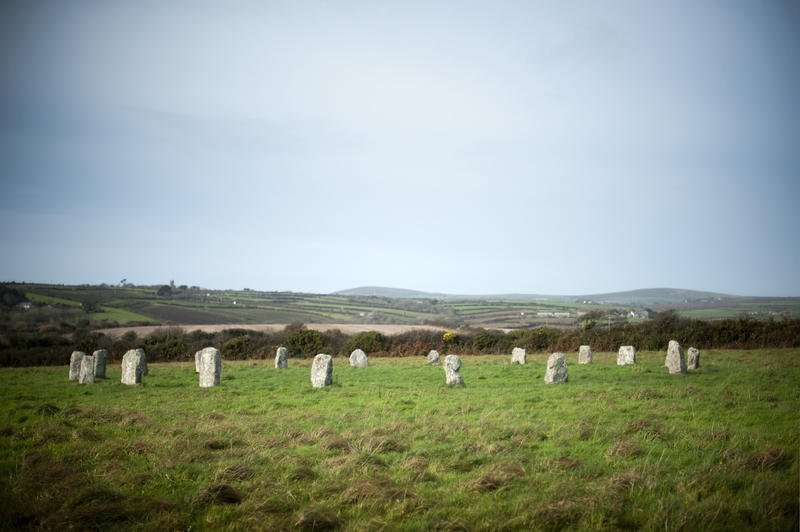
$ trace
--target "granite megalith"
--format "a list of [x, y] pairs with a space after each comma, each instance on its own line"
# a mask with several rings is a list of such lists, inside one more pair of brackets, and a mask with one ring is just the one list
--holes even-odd
[[446, 378], [446, 384], [452, 387], [457, 386], [464, 386], [463, 378], [459, 375], [459, 370], [461, 366], [461, 359], [456, 355], [451, 354], [445, 357], [444, 367]]
[[122, 360], [122, 371], [121, 380], [122, 384], [131, 385], [141, 383], [144, 374], [145, 354], [144, 350], [140, 348], [138, 349], [132, 349], [125, 353]]
[[94, 351], [92, 356], [94, 361], [94, 369], [95, 377], [106, 379], [106, 373], [107, 350], [103, 349], [99, 349]]
[[78, 380], [79, 384], [95, 384], [95, 360], [93, 356], [87, 356], [89, 355], [82, 357], [80, 365], [80, 371]]
[[361, 368], [368, 366], [368, 360], [367, 356], [363, 350], [359, 349], [355, 349], [350, 355], [349, 362], [352, 367]]
[[432, 365], [436, 365], [440, 363], [440, 356], [437, 350], [430, 350], [427, 356], [427, 364]]
[[550, 355], [547, 362], [547, 366], [544, 381], [546, 384], [561, 383], [566, 383], [568, 380], [568, 371], [565, 354], [557, 352]]
[[201, 365], [201, 360], [202, 350], [198, 350], [195, 354], [195, 369], [196, 373], [200, 373]]
[[81, 360], [86, 356], [84, 352], [80, 351], [73, 351], [70, 358], [69, 379], [71, 381], [78, 381], [80, 376]]
[[511, 364], [516, 363], [523, 365], [526, 364], [526, 351], [524, 348], [514, 347], [512, 350]]
[[697, 348], [693, 347], [689, 347], [687, 355], [687, 369], [698, 369], [700, 366], [700, 352]]
[[332, 384], [333, 360], [331, 356], [327, 354], [317, 354], [313, 361], [311, 369], [311, 383], [313, 388], [319, 388], [328, 386]]
[[687, 369], [684, 353], [682, 348], [678, 342], [674, 340], [670, 340], [668, 346], [667, 355], [665, 361], [665, 365], [668, 369], [670, 374], [686, 373]]
[[277, 349], [274, 364], [276, 369], [283, 369], [288, 368], [288, 349], [282, 346]]
[[221, 355], [219, 350], [213, 347], [206, 347], [201, 352], [201, 360], [199, 378], [199, 387], [211, 387], [220, 385], [221, 365]]
[[579, 347], [578, 364], [590, 364], [592, 361], [593, 353], [590, 345], [582, 345]]
[[617, 365], [631, 365], [635, 364], [636, 351], [633, 346], [621, 346], [618, 352]]

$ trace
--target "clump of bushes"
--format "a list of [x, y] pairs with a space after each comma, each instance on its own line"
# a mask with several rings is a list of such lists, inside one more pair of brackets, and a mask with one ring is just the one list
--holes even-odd
[[356, 349], [360, 349], [367, 353], [372, 353], [384, 351], [386, 348], [386, 341], [383, 335], [376, 331], [364, 331], [356, 334], [347, 339], [344, 345], [344, 349], [345, 353], [350, 353]]
[[663, 350], [670, 339], [705, 349], [720, 348], [743, 349], [800, 347], [800, 320], [773, 320], [759, 321], [747, 318], [730, 319], [711, 322], [681, 318], [673, 310], [657, 314], [653, 320], [635, 324], [621, 324], [610, 327], [578, 327], [566, 330], [544, 327], [516, 330], [506, 333], [496, 330], [460, 329], [458, 334], [426, 330], [411, 331], [398, 335], [384, 336], [374, 330], [349, 336], [336, 329], [324, 333], [312, 330], [299, 323], [289, 325], [282, 331], [271, 333], [233, 328], [215, 334], [198, 331], [187, 333], [179, 327], [164, 328], [140, 339], [131, 331], [118, 339], [90, 330], [88, 321], [80, 320], [74, 325], [53, 319], [54, 313], [46, 320], [32, 312], [29, 322], [6, 322], [0, 337], [0, 366], [68, 365], [71, 350], [77, 349], [89, 353], [96, 349], [107, 349], [111, 362], [118, 362], [129, 348], [143, 347], [150, 362], [192, 360], [196, 351], [211, 346], [221, 350], [223, 358], [230, 360], [271, 358], [279, 346], [287, 346], [291, 357], [312, 357], [321, 352], [336, 356], [347, 355], [358, 347], [374, 356], [424, 356], [431, 350], [469, 354], [509, 354], [513, 347], [524, 347], [530, 352], [575, 352], [581, 344], [590, 344], [595, 351], [616, 351], [620, 345], [633, 345], [642, 350]]

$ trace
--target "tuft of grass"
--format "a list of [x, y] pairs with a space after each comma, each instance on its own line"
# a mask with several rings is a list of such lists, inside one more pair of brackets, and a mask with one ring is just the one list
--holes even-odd
[[242, 499], [241, 495], [231, 486], [223, 483], [210, 486], [204, 490], [198, 495], [197, 500], [202, 504], [237, 504], [241, 503]]
[[300, 512], [297, 519], [293, 524], [293, 528], [300, 530], [318, 532], [333, 530], [339, 528], [340, 524], [336, 514], [330, 510], [322, 508], [311, 507]]

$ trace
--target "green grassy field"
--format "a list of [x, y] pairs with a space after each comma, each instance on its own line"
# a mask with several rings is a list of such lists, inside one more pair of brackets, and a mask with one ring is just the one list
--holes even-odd
[[109, 365], [108, 378], [90, 386], [67, 382], [67, 367], [0, 369], [0, 502], [1, 528], [67, 528], [165, 530], [195, 529], [490, 530], [500, 529], [795, 530], [798, 522], [798, 408], [800, 404], [800, 351], [796, 350], [703, 351], [700, 369], [685, 375], [667, 375], [663, 353], [639, 353], [637, 366], [616, 367], [616, 354], [596, 352], [593, 365], [577, 366], [575, 354], [568, 355], [570, 378], [566, 385], [543, 384], [545, 355], [532, 355], [527, 366], [509, 366], [507, 357], [463, 357], [464, 388], [446, 388], [442, 366], [426, 366], [423, 359], [371, 359], [368, 369], [351, 369], [345, 359], [335, 359], [334, 386], [317, 390], [309, 386], [309, 360], [290, 359], [290, 369], [274, 370], [271, 361], [224, 362], [220, 387], [200, 390], [192, 363], [152, 364], [142, 386], [121, 386], [119, 364]]

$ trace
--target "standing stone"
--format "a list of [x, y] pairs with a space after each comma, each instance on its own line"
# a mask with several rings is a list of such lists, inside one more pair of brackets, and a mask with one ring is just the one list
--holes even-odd
[[106, 371], [107, 351], [104, 349], [94, 351], [92, 356], [94, 360], [94, 371], [95, 377], [106, 379]]
[[350, 365], [353, 367], [359, 368], [368, 367], [368, 360], [367, 356], [364, 351], [360, 349], [355, 349], [351, 354], [349, 358]]
[[633, 346], [621, 346], [618, 353], [617, 365], [631, 365], [635, 364], [635, 359], [636, 351]]
[[80, 351], [73, 351], [71, 355], [70, 362], [69, 377], [69, 381], [78, 381], [79, 379], [81, 363], [81, 360], [86, 356], [84, 352]]
[[333, 364], [332, 357], [327, 354], [319, 354], [315, 356], [312, 364], [311, 373], [311, 379], [312, 387], [319, 388], [331, 385], [332, 381]]
[[464, 386], [463, 378], [459, 375], [459, 370], [461, 366], [461, 359], [456, 355], [447, 355], [445, 358], [444, 368], [446, 376], [446, 384], [452, 387], [457, 386]]
[[206, 347], [201, 352], [201, 361], [199, 379], [199, 387], [209, 387], [218, 386], [220, 382], [221, 366], [221, 355], [218, 349], [211, 347]]
[[683, 374], [687, 372], [686, 363], [683, 350], [679, 343], [674, 340], [670, 340], [669, 342], [665, 365], [669, 370], [670, 375], [679, 373]]
[[437, 350], [430, 350], [427, 356], [427, 364], [430, 365], [438, 365], [440, 362], [440, 356]]
[[568, 371], [565, 354], [556, 352], [550, 355], [547, 362], [547, 367], [544, 379], [545, 384], [560, 383], [566, 383], [568, 380]]
[[580, 364], [591, 364], [592, 360], [593, 353], [590, 345], [581, 345], [579, 349], [579, 353], [578, 362]]
[[288, 368], [288, 351], [286, 347], [281, 346], [277, 349], [275, 359], [275, 368], [279, 369], [283, 369]]
[[145, 356], [144, 350], [140, 348], [138, 349], [132, 349], [125, 353], [122, 360], [122, 373], [121, 380], [122, 384], [132, 385], [141, 383], [144, 372]]
[[700, 352], [697, 348], [693, 347], [688, 347], [688, 352], [687, 369], [698, 369], [700, 366], [699, 358], [700, 360]]
[[81, 360], [80, 366], [80, 370], [78, 382], [81, 384], [95, 384], [95, 360], [93, 356], [84, 356]]
[[195, 354], [195, 369], [196, 373], [200, 373], [201, 364], [201, 360], [202, 350], [198, 350]]
[[518, 363], [522, 365], [526, 364], [526, 350], [522, 348], [514, 347], [512, 351], [511, 363]]

